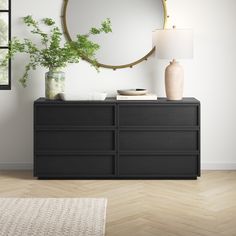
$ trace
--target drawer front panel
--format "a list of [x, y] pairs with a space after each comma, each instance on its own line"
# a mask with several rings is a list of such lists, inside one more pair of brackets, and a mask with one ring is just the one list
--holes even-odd
[[36, 134], [36, 150], [39, 151], [51, 150], [52, 151], [60, 151], [64, 150], [75, 151], [109, 151], [114, 150], [115, 146], [115, 136], [114, 131], [37, 131]]
[[173, 151], [198, 151], [198, 131], [121, 131], [119, 137], [119, 143], [121, 151], [166, 151], [164, 150]]
[[100, 105], [95, 106], [85, 105], [87, 106], [79, 105], [71, 105], [69, 106], [36, 106], [36, 118], [35, 116], [36, 125], [49, 125], [56, 126], [61, 125], [76, 126], [111, 126], [115, 125], [115, 106], [109, 105], [104, 106]]
[[166, 106], [158, 105], [145, 105], [119, 105], [119, 116], [120, 126], [162, 126], [194, 126], [198, 125], [198, 107], [193, 105], [178, 106], [164, 105]]
[[44, 175], [51, 176], [49, 175], [65, 176], [100, 175], [114, 175], [114, 156], [105, 155], [101, 156], [95, 155], [97, 156], [68, 156], [64, 155], [54, 156], [48, 156], [37, 156], [35, 160], [37, 168], [35, 173], [38, 175]]
[[124, 175], [130, 176], [135, 175], [154, 175], [158, 176], [158, 175], [162, 176], [181, 175], [190, 175], [197, 176], [197, 156], [150, 156], [120, 156], [119, 161], [119, 173], [121, 176]]

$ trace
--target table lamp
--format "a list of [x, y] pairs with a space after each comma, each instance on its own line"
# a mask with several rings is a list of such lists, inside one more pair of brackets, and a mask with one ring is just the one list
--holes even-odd
[[166, 67], [165, 74], [165, 85], [166, 95], [168, 100], [182, 100], [183, 95], [184, 73], [183, 67], [179, 63], [176, 59], [189, 59], [193, 57], [193, 33], [191, 29], [177, 29], [174, 25], [172, 29], [166, 29], [158, 30], [154, 31], [153, 40], [154, 45], [156, 48], [156, 54], [157, 58], [162, 59], [172, 59], [171, 63]]

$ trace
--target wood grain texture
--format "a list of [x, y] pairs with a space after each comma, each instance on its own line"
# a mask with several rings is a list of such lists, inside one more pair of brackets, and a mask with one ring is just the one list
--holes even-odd
[[211, 171], [203, 172], [202, 177], [197, 180], [37, 180], [33, 178], [31, 172], [11, 172], [0, 172], [0, 197], [88, 197], [103, 197], [108, 199], [107, 219], [106, 230], [106, 236], [181, 236], [236, 236], [236, 171]]

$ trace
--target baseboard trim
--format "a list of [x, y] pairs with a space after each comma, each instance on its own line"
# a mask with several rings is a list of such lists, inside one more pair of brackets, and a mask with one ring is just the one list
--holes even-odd
[[0, 163], [0, 170], [32, 170], [33, 168], [33, 164], [31, 163]]
[[[236, 170], [236, 163], [202, 163], [201, 165], [201, 169], [204, 170]], [[33, 168], [33, 164], [31, 163], [0, 163], [0, 170], [32, 170]]]
[[201, 169], [204, 170], [236, 170], [236, 163], [202, 163], [201, 165]]

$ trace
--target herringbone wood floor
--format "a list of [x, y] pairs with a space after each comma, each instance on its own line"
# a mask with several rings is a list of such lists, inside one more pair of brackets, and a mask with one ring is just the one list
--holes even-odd
[[236, 171], [209, 171], [203, 173], [201, 178], [197, 180], [37, 180], [33, 178], [31, 172], [0, 172], [0, 197], [104, 197], [108, 198], [108, 206], [106, 230], [106, 236], [209, 236], [236, 236]]

